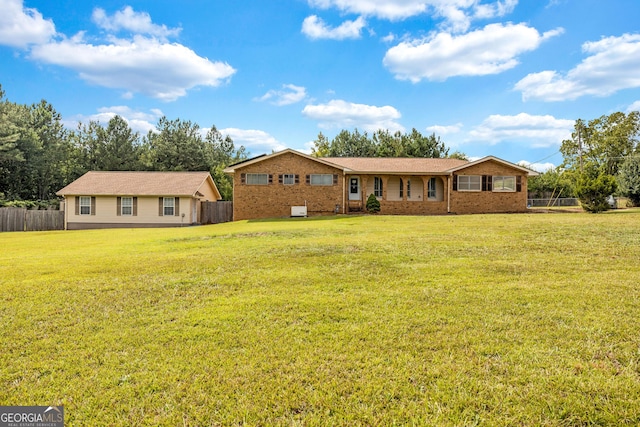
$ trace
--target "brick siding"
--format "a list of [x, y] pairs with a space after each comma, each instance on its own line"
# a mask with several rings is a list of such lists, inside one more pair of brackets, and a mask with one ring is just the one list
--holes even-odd
[[[335, 206], [343, 204], [343, 192], [344, 178], [342, 170], [314, 161], [302, 156], [291, 153], [286, 153], [236, 169], [234, 175], [234, 221], [240, 220], [275, 217], [290, 217], [292, 206], [304, 206], [306, 201], [309, 216], [335, 214]], [[311, 185], [306, 182], [306, 176], [313, 174], [323, 174], [338, 175], [337, 183], [329, 186], [321, 186]], [[248, 185], [242, 182], [242, 174], [263, 173], [272, 175], [272, 183], [268, 185]], [[286, 185], [278, 183], [278, 176], [282, 174], [294, 174], [299, 175], [299, 183], [292, 185]]]
[[[492, 160], [491, 160], [463, 169], [455, 174], [458, 175], [517, 176], [521, 176], [521, 191], [517, 192], [505, 192], [483, 191], [478, 192], [460, 191], [451, 191], [451, 213], [462, 214], [487, 213], [501, 213], [524, 212], [527, 210], [527, 176], [520, 170], [508, 166]], [[452, 187], [453, 182], [449, 183]]]

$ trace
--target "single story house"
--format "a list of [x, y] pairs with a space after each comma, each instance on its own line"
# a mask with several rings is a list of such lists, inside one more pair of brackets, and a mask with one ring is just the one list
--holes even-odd
[[233, 176], [234, 220], [305, 215], [323, 215], [340, 213], [363, 212], [369, 195], [374, 194], [381, 203], [380, 214], [400, 214], [411, 215], [525, 212], [527, 208], [527, 178], [538, 174], [521, 166], [490, 156], [472, 162], [458, 159], [423, 158], [317, 158], [289, 149], [250, 159], [226, 168], [224, 172]]
[[68, 185], [55, 194], [64, 197], [65, 228], [71, 230], [101, 228], [170, 227], [200, 223], [201, 202], [221, 200], [221, 196], [209, 172], [178, 172], [90, 171]]

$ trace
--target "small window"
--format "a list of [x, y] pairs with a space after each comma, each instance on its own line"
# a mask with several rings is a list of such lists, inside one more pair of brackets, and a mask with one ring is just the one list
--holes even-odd
[[406, 186], [407, 198], [410, 199], [411, 197], [411, 181], [409, 180], [407, 180]]
[[132, 216], [133, 214], [133, 197], [122, 197], [121, 200], [121, 215], [124, 216]]
[[333, 185], [333, 175], [329, 174], [311, 174], [310, 177], [310, 185], [325, 186], [329, 186]]
[[294, 185], [295, 183], [295, 174], [284, 174], [282, 180], [283, 178], [283, 182], [281, 182], [285, 185]]
[[377, 197], [382, 197], [383, 195], [383, 182], [381, 178], [379, 177], [374, 177], [374, 195]]
[[516, 192], [516, 176], [493, 176], [493, 191], [500, 192]]
[[399, 198], [402, 199], [403, 197], [403, 181], [401, 178], [399, 181]]
[[428, 184], [428, 199], [436, 199], [437, 197], [436, 179], [437, 178], [433, 177], [429, 179]]
[[482, 187], [482, 181], [481, 176], [477, 175], [458, 175], [458, 182], [457, 191], [481, 191]]
[[175, 198], [173, 197], [167, 197], [163, 198], [163, 215], [166, 216], [173, 216], [175, 211]]
[[249, 185], [268, 185], [269, 181], [268, 174], [258, 173], [247, 173], [246, 176], [246, 184]]
[[80, 215], [91, 215], [91, 197], [87, 196], [80, 196], [79, 205], [80, 209], [79, 210]]

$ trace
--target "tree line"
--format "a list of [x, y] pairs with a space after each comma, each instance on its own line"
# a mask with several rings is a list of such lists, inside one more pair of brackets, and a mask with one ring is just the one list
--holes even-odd
[[160, 118], [155, 129], [142, 136], [133, 131], [126, 120], [116, 114], [105, 127], [93, 119], [87, 123], [80, 123], [75, 130], [65, 129], [59, 113], [46, 101], [31, 105], [13, 103], [5, 99], [5, 95], [0, 85], [0, 205], [9, 201], [37, 201], [44, 205], [56, 198], [54, 193], [88, 171], [210, 171], [224, 200], [232, 199], [232, 180], [223, 171], [226, 166], [246, 159], [250, 155], [243, 146], [236, 148], [231, 137], [222, 135], [214, 125], [204, 135], [198, 124], [187, 120]]
[[640, 206], [640, 112], [634, 111], [627, 114], [617, 112], [587, 121], [580, 119], [576, 120], [571, 138], [562, 141], [560, 151], [563, 156], [563, 163], [558, 167], [530, 180], [529, 190], [533, 195], [550, 194], [560, 194], [564, 197], [574, 196], [579, 198], [584, 209], [591, 212], [599, 212], [609, 209], [608, 197], [613, 195], [624, 196], [635, 206]]
[[367, 132], [361, 133], [357, 128], [353, 132], [344, 129], [330, 141], [321, 131], [313, 142], [312, 155], [318, 157], [392, 157], [457, 158], [467, 160], [467, 156], [459, 152], [449, 153], [450, 150], [440, 138], [434, 134], [426, 136], [413, 128], [411, 132], [403, 134], [399, 131], [391, 133], [387, 130], [377, 130], [370, 137]]

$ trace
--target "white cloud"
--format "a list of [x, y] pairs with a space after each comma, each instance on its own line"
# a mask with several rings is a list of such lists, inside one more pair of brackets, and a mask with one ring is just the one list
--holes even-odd
[[107, 15], [104, 9], [99, 8], [95, 8], [92, 15], [93, 22], [100, 27], [110, 32], [117, 32], [123, 30], [129, 31], [135, 34], [146, 34], [162, 38], [166, 38], [170, 36], [175, 36], [179, 34], [181, 30], [180, 28], [169, 29], [164, 25], [158, 25], [153, 23], [149, 14], [145, 12], [135, 12], [131, 6], [126, 6], [121, 10], [116, 12], [111, 16]]
[[607, 37], [595, 42], [585, 42], [582, 47], [582, 51], [590, 55], [579, 64], [564, 75], [556, 71], [544, 71], [527, 75], [515, 85], [514, 89], [522, 92], [522, 100], [536, 99], [547, 101], [558, 101], [573, 100], [583, 96], [608, 96], [620, 90], [640, 87], [640, 75], [637, 71], [640, 67], [640, 34], [625, 34], [619, 37]]
[[485, 19], [503, 16], [513, 11], [519, 0], [500, 0], [482, 4], [480, 0], [308, 0], [310, 5], [322, 9], [334, 8], [344, 13], [350, 13], [367, 16], [372, 16], [382, 19], [396, 21], [431, 12], [433, 16], [443, 18], [445, 21], [443, 26], [449, 30], [458, 32], [468, 30], [471, 19]]
[[79, 122], [86, 124], [90, 121], [97, 121], [105, 127], [114, 116], [118, 115], [126, 121], [134, 132], [138, 132], [142, 135], [146, 135], [150, 131], [154, 130], [158, 119], [164, 115], [162, 111], [158, 109], [152, 109], [148, 112], [136, 111], [127, 106], [112, 106], [99, 108], [97, 114], [87, 115], [78, 115], [70, 120], [65, 120], [65, 126], [75, 128]]
[[391, 43], [396, 40], [396, 36], [392, 33], [389, 33], [388, 35], [381, 38], [381, 42], [382, 41], [385, 43]]
[[302, 110], [303, 115], [318, 121], [320, 126], [326, 128], [360, 128], [366, 131], [373, 132], [379, 129], [387, 129], [392, 132], [405, 130], [403, 126], [396, 121], [402, 116], [394, 107], [388, 106], [382, 107], [351, 103], [341, 100], [333, 100], [325, 104], [313, 105], [308, 105]]
[[521, 161], [516, 164], [526, 167], [535, 171], [543, 173], [547, 171], [555, 169], [557, 167], [552, 163], [532, 163], [528, 161], [524, 160]]
[[415, 83], [425, 79], [433, 81], [442, 81], [454, 76], [471, 76], [497, 74], [514, 67], [518, 64], [517, 56], [526, 52], [534, 50], [545, 40], [562, 32], [561, 28], [542, 34], [525, 24], [512, 24], [490, 24], [479, 30], [458, 36], [447, 33], [438, 33], [427, 38], [401, 43], [389, 49], [384, 58], [383, 63], [398, 79], [411, 81]]
[[366, 26], [366, 22], [363, 17], [359, 17], [354, 21], [347, 20], [337, 27], [333, 28], [329, 27], [324, 21], [315, 15], [313, 15], [306, 18], [303, 22], [302, 29], [302, 33], [312, 39], [332, 39], [336, 40], [351, 39], [355, 39], [360, 38], [362, 29]]
[[132, 40], [112, 39], [110, 43], [97, 45], [85, 43], [80, 35], [71, 39], [34, 46], [31, 53], [31, 58], [50, 64], [66, 67], [77, 71], [82, 79], [90, 83], [106, 87], [141, 93], [165, 101], [172, 101], [186, 94], [187, 90], [200, 86], [219, 86], [232, 76], [236, 70], [226, 63], [214, 62], [199, 56], [189, 48], [176, 43], [165, 43], [153, 38], [137, 36]]
[[41, 13], [32, 8], [25, 8], [23, 4], [23, 0], [0, 0], [0, 45], [5, 45], [23, 48], [31, 44], [44, 43], [48, 41], [56, 34], [55, 25], [50, 19], [44, 19]]
[[223, 135], [229, 135], [232, 139], [236, 147], [243, 146], [251, 153], [270, 153], [273, 151], [279, 151], [283, 150], [287, 147], [265, 131], [259, 130], [252, 130], [233, 128], [225, 128], [218, 131]]
[[635, 111], [640, 111], [640, 100], [636, 101], [629, 106], [626, 111], [627, 113]]
[[493, 145], [503, 141], [514, 142], [518, 142], [523, 140], [530, 141], [532, 147], [547, 147], [561, 144], [562, 140], [569, 138], [574, 126], [574, 121], [566, 119], [557, 119], [549, 115], [540, 116], [523, 113], [515, 115], [491, 115], [478, 126], [468, 133], [471, 140], [480, 141], [486, 141]]
[[447, 126], [437, 125], [430, 126], [426, 128], [427, 131], [434, 133], [438, 135], [444, 135], [448, 134], [459, 133], [463, 127], [462, 123], [455, 123], [457, 124]]
[[269, 90], [266, 94], [256, 100], [260, 101], [267, 101], [274, 105], [281, 106], [290, 105], [301, 101], [305, 99], [307, 95], [305, 87], [298, 86], [291, 84], [286, 84], [282, 86], [282, 90]]

